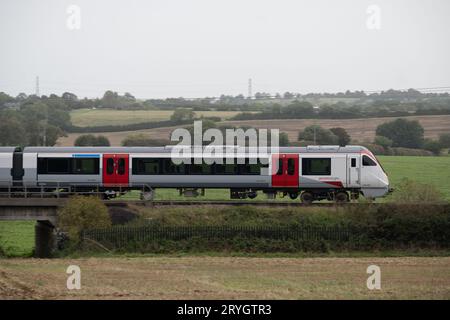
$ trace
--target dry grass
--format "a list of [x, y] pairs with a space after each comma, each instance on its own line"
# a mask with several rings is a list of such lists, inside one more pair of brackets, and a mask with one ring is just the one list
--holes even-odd
[[[214, 257], [140, 257], [138, 258], [97, 258], [44, 260], [30, 259], [18, 259], [0, 260], [0, 299], [208, 299], [377, 299], [381, 298], [394, 299], [450, 299], [450, 257], [427, 258], [260, 258]], [[81, 267], [82, 290], [68, 291], [66, 287], [67, 276], [65, 270], [71, 263]], [[367, 275], [366, 269], [371, 263], [381, 267], [382, 290], [369, 291], [366, 286]]]
[[[123, 125], [146, 122], [156, 122], [165, 120], [169, 120], [173, 113], [173, 110], [126, 110], [98, 109], [94, 110], [90, 109], [79, 109], [71, 112], [71, 120], [73, 125], [82, 127], [91, 126], [118, 125]], [[238, 111], [195, 111], [195, 117], [219, 117], [222, 119], [228, 119], [239, 113]]]
[[[290, 140], [297, 141], [298, 132], [307, 126], [313, 124], [318, 124], [326, 128], [339, 127], [345, 128], [354, 140], [361, 142], [366, 141], [372, 141], [375, 135], [375, 131], [378, 125], [392, 120], [397, 118], [370, 118], [368, 119], [355, 119], [333, 120], [326, 119], [316, 120], [303, 120], [299, 119], [287, 120], [260, 120], [238, 121], [227, 121], [222, 123], [238, 126], [248, 126], [258, 128], [274, 128], [278, 129], [282, 132], [287, 132]], [[413, 116], [406, 118], [410, 120], [418, 120], [425, 129], [425, 136], [428, 138], [436, 138], [443, 133], [450, 133], [450, 115], [440, 115], [436, 116]], [[152, 139], [170, 139], [170, 133], [178, 127], [166, 127], [144, 130], [119, 132], [101, 133], [108, 137], [113, 146], [119, 146], [124, 138], [130, 134], [135, 133], [145, 133], [150, 135]], [[69, 134], [68, 137], [61, 138], [58, 142], [60, 146], [72, 146], [75, 140], [80, 134]]]

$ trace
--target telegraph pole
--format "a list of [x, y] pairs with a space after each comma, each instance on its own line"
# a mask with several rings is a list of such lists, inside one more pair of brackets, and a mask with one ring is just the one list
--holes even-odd
[[38, 98], [40, 96], [39, 85], [39, 76], [36, 76], [36, 82], [35, 86], [36, 85], [35, 89], [35, 93]]

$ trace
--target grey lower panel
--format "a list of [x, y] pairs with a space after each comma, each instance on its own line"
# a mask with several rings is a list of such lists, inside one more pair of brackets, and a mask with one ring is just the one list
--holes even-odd
[[154, 187], [193, 187], [206, 188], [210, 187], [219, 188], [227, 188], [231, 187], [236, 188], [269, 188], [271, 183], [271, 177], [258, 175], [251, 176], [237, 175], [211, 175], [207, 176], [195, 175], [158, 175], [148, 176], [134, 175], [130, 177], [130, 184], [135, 185], [141, 185], [145, 184]]
[[11, 169], [12, 168], [0, 168], [0, 186], [9, 186], [12, 184]]
[[100, 186], [102, 182], [102, 178], [101, 175], [38, 175], [38, 179], [37, 183], [39, 186], [44, 185], [53, 186], [58, 185], [62, 186], [73, 185], [85, 185]]
[[361, 191], [363, 193], [364, 197], [371, 198], [383, 197], [384, 196], [389, 192], [389, 187], [384, 187], [386, 188], [362, 188]]

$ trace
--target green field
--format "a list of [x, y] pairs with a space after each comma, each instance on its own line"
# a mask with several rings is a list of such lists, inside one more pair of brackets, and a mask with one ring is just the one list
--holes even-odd
[[[174, 111], [168, 110], [124, 110], [102, 109], [80, 109], [70, 112], [71, 121], [74, 126], [84, 127], [93, 126], [118, 125], [125, 125], [146, 122], [156, 122], [165, 120], [169, 120]], [[240, 112], [235, 111], [198, 111], [194, 113], [196, 117], [220, 117], [222, 120], [229, 119]]]
[[407, 178], [421, 183], [432, 184], [441, 191], [444, 197], [448, 200], [450, 200], [450, 156], [434, 157], [422, 157], [400, 156], [379, 156], [378, 158], [386, 171], [390, 180], [391, 184], [394, 188], [402, 179]]
[[2, 252], [8, 256], [31, 256], [33, 251], [34, 245], [34, 229], [35, 221], [0, 221], [0, 253]]

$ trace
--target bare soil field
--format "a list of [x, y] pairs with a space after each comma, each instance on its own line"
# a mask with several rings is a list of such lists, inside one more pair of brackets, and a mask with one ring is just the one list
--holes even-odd
[[[259, 258], [237, 257], [159, 257], [54, 259], [0, 259], [0, 299], [382, 299], [450, 299], [450, 257], [353, 258]], [[78, 265], [81, 269], [81, 290], [67, 290], [66, 285], [67, 277], [66, 270], [69, 265]], [[368, 275], [365, 270], [373, 263], [381, 268], [381, 290], [368, 290], [366, 284]]]
[[[304, 120], [300, 119], [284, 120], [259, 120], [237, 121], [226, 121], [221, 123], [237, 126], [248, 126], [256, 128], [267, 128], [271, 129], [275, 128], [288, 134], [290, 141], [297, 141], [298, 132], [307, 126], [317, 124], [325, 128], [340, 127], [345, 128], [353, 139], [360, 142], [369, 141], [373, 140], [377, 126], [383, 123], [391, 121], [397, 118], [370, 118], [366, 119], [320, 119], [316, 120], [312, 119]], [[428, 138], [436, 138], [443, 133], [450, 133], [450, 115], [438, 115], [434, 116], [415, 116], [407, 117], [408, 120], [418, 120], [425, 130], [425, 136]], [[130, 134], [139, 133], [143, 133], [147, 134], [154, 139], [170, 139], [170, 133], [177, 127], [166, 127], [144, 130], [117, 132], [99, 133], [108, 137], [112, 146], [120, 146], [123, 139]], [[63, 146], [73, 146], [74, 141], [81, 134], [69, 134], [68, 136], [59, 139], [58, 145]]]

